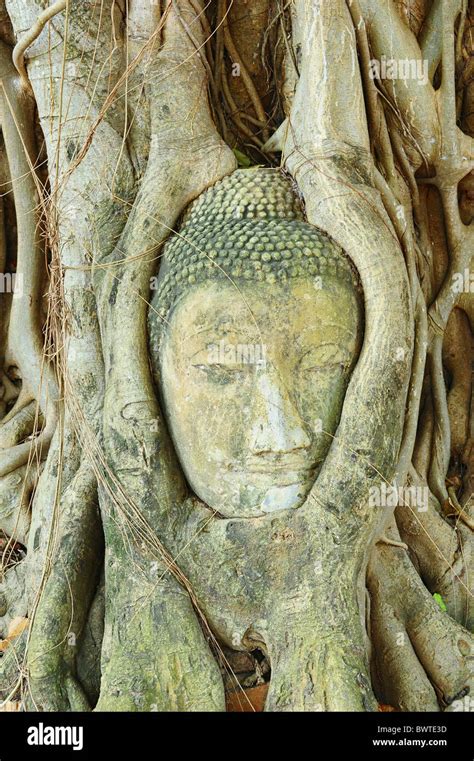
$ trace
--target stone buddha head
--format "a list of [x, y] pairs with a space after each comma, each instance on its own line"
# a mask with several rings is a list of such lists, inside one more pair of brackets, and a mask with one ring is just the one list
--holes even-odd
[[190, 487], [209, 507], [226, 517], [258, 517], [276, 510], [300, 507], [307, 497], [336, 432], [349, 379], [360, 350], [363, 332], [363, 307], [357, 275], [343, 251], [327, 235], [305, 222], [301, 206], [288, 179], [275, 169], [238, 170], [203, 194], [185, 213], [180, 231], [166, 243], [157, 287], [149, 314], [150, 349], [164, 413], [178, 457]]

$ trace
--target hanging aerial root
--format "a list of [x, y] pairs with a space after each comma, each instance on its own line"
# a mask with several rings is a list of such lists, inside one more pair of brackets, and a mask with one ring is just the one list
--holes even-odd
[[33, 43], [38, 38], [46, 24], [53, 18], [61, 12], [66, 9], [68, 0], [59, 0], [43, 11], [38, 17], [35, 23], [31, 28], [17, 43], [13, 51], [12, 57], [13, 63], [20, 76], [21, 82], [24, 88], [31, 92], [31, 85], [28, 76], [24, 58], [25, 52]]
[[20, 90], [18, 76], [10, 60], [10, 50], [6, 45], [0, 44], [0, 57], [1, 96], [0, 101], [2, 130], [12, 179], [12, 186], [18, 230], [17, 262], [16, 275], [21, 287], [16, 298], [12, 299], [5, 361], [8, 365], [18, 367], [22, 381], [22, 397], [27, 393], [39, 400], [42, 411], [46, 413], [48, 390], [52, 404], [56, 385], [44, 357], [42, 323], [43, 281], [45, 269], [45, 252], [40, 230], [42, 188], [35, 171], [37, 156], [34, 122], [34, 105]]
[[[14, 405], [1, 423], [0, 446], [9, 448], [2, 454], [1, 477], [37, 458], [42, 459], [46, 456], [57, 421], [57, 385], [53, 370], [45, 357], [42, 319], [43, 281], [45, 266], [44, 244], [39, 231], [41, 186], [35, 172], [37, 152], [34, 128], [34, 104], [19, 86], [19, 79], [10, 59], [10, 49], [4, 43], [0, 43], [0, 67], [1, 83], [0, 112], [3, 136], [10, 169], [18, 232], [16, 276], [22, 287], [16, 298], [12, 299], [5, 357], [6, 366], [18, 367], [22, 383], [21, 391]], [[34, 399], [39, 403], [29, 430], [31, 440], [22, 440], [22, 433], [28, 433], [26, 406]], [[41, 417], [47, 422], [41, 431]]]

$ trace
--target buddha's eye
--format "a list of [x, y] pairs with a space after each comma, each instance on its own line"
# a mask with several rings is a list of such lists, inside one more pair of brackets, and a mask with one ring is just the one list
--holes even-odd
[[244, 380], [246, 367], [241, 365], [235, 366], [216, 363], [212, 363], [210, 364], [194, 364], [193, 367], [204, 374], [208, 380], [214, 383], [226, 384]]
[[334, 373], [341, 373], [341, 374], [345, 371], [346, 367], [345, 363], [339, 362], [334, 363], [324, 364], [309, 366], [310, 367], [303, 366], [299, 369], [306, 374], [310, 374], [318, 372], [331, 374]]
[[298, 368], [302, 373], [307, 374], [319, 373], [340, 375], [345, 372], [350, 363], [350, 359], [345, 356], [345, 352], [339, 347], [333, 344], [328, 344], [311, 348], [303, 355], [299, 362]]

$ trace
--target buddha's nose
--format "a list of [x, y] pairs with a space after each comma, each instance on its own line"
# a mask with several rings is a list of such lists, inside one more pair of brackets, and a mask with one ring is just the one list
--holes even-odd
[[257, 376], [252, 398], [251, 407], [250, 449], [254, 454], [281, 453], [310, 448], [311, 440], [305, 430], [305, 426], [289, 396], [278, 374], [272, 366], [267, 365], [266, 371]]

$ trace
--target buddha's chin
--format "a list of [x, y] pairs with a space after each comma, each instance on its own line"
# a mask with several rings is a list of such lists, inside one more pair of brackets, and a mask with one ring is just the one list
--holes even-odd
[[305, 501], [307, 494], [302, 492], [307, 490], [302, 490], [301, 484], [290, 484], [292, 485], [275, 486], [268, 490], [260, 506], [262, 513], [270, 513], [275, 511], [296, 508], [300, 506]]
[[234, 490], [226, 490], [227, 494], [221, 494], [216, 500], [215, 495], [207, 494], [208, 500], [204, 494], [200, 495], [208, 505], [222, 516], [228, 518], [255, 518], [279, 511], [298, 508], [305, 502], [314, 481], [314, 477], [311, 479], [297, 480], [292, 483], [271, 484], [264, 488], [259, 488], [252, 484], [241, 485]]

